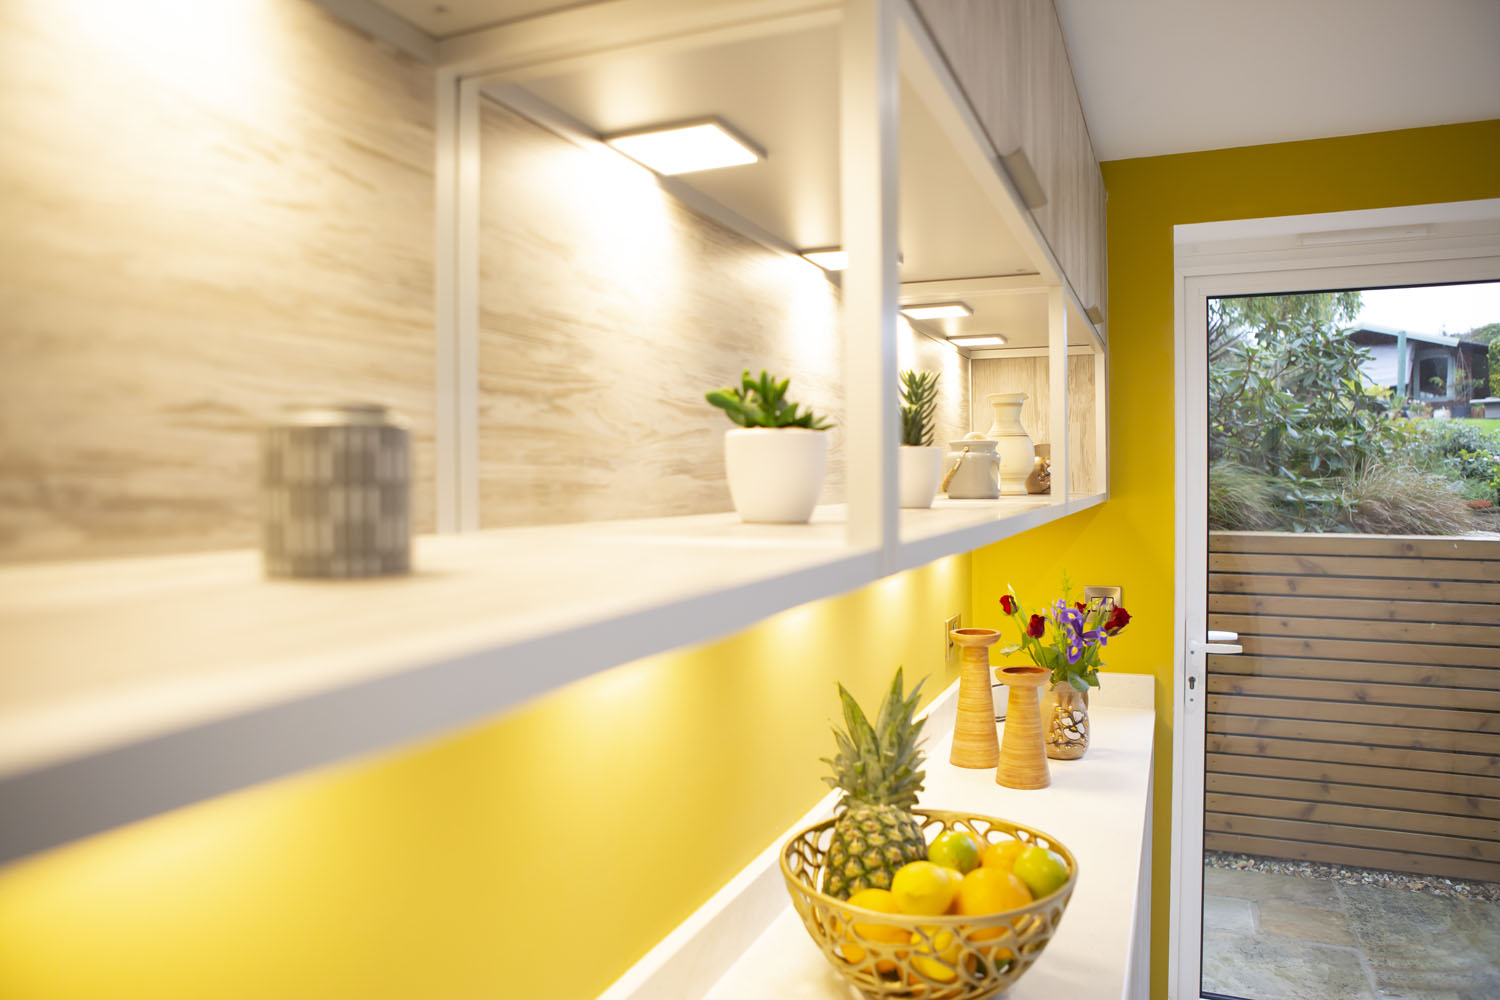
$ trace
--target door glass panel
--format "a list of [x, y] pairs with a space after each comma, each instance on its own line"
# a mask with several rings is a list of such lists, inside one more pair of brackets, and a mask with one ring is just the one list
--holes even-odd
[[1208, 628], [1238, 633], [1243, 655], [1207, 657], [1201, 981], [1204, 996], [1251, 1000], [1500, 997], [1500, 515], [1500, 364], [1500, 283], [1210, 299]]

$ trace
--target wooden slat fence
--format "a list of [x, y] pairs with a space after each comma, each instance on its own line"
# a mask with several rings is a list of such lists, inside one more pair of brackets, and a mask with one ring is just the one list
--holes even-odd
[[1239, 632], [1245, 655], [1209, 658], [1204, 845], [1220, 850], [1500, 882], [1500, 540], [1266, 533], [1214, 532], [1209, 543], [1209, 627]]

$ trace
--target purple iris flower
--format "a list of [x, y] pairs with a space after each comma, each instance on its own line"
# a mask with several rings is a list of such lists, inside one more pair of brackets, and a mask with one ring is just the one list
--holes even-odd
[[1085, 614], [1076, 609], [1068, 607], [1064, 600], [1057, 600], [1052, 607], [1053, 616], [1067, 640], [1066, 656], [1070, 665], [1077, 663], [1086, 648], [1090, 646], [1101, 646], [1107, 644], [1107, 636], [1101, 629], [1085, 629]]

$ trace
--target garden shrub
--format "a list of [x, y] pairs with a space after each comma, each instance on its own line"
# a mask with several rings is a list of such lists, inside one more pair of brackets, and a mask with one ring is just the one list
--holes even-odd
[[1336, 529], [1370, 534], [1459, 535], [1475, 528], [1474, 517], [1458, 484], [1404, 465], [1372, 462], [1337, 482], [1340, 504]]
[[1500, 489], [1500, 444], [1474, 425], [1448, 421], [1414, 421], [1397, 418], [1384, 391], [1368, 386], [1359, 367], [1368, 356], [1338, 324], [1358, 311], [1357, 292], [1215, 300], [1210, 309], [1209, 435], [1209, 519], [1215, 530], [1349, 531], [1380, 534], [1453, 534], [1479, 527], [1465, 501]]

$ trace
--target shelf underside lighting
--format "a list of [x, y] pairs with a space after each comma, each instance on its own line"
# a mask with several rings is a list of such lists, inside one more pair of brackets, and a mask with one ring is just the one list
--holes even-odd
[[655, 172], [665, 175], [673, 175], [753, 163], [761, 159], [763, 154], [748, 141], [736, 135], [722, 123], [715, 121], [705, 121], [682, 125], [638, 131], [605, 138], [606, 144]]
[[800, 255], [805, 259], [827, 271], [842, 271], [846, 269], [848, 264], [848, 251], [836, 248], [826, 248], [822, 249], [803, 251]]
[[919, 304], [901, 307], [901, 312], [910, 319], [920, 320], [954, 318], [966, 318], [973, 315], [973, 310], [966, 303], [959, 301], [950, 302]]
[[1007, 340], [1001, 335], [975, 335], [973, 336], [962, 336], [949, 338], [949, 342], [955, 346], [968, 348], [973, 347], [994, 347], [1003, 346]]

